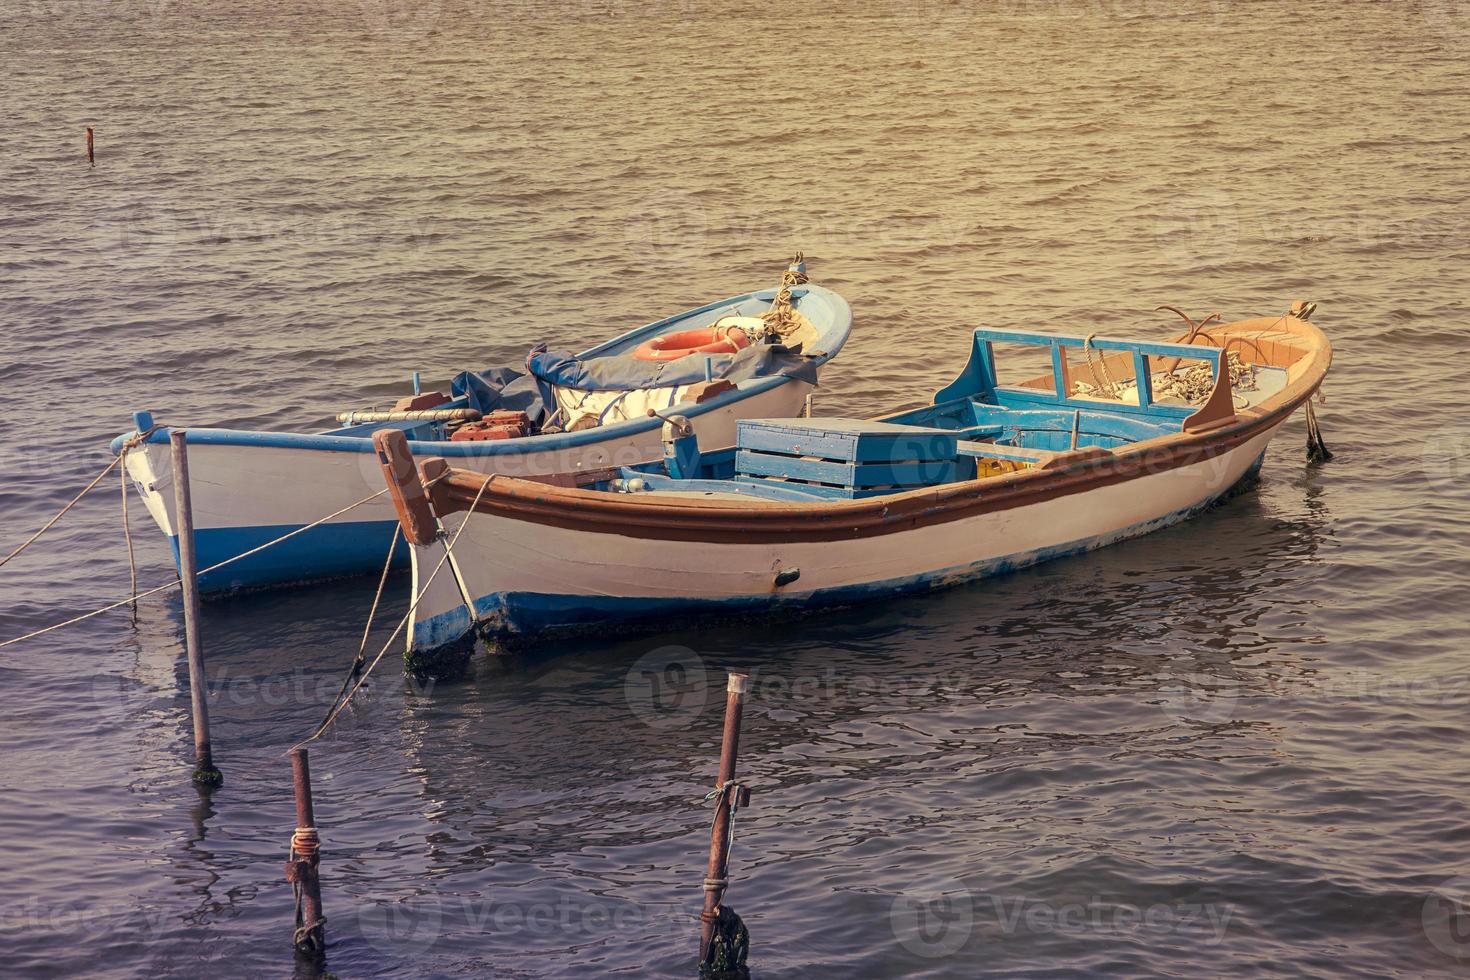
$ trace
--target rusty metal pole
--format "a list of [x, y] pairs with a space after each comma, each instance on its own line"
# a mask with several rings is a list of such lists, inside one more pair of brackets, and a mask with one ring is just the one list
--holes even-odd
[[174, 430], [169, 433], [175, 494], [175, 519], [184, 610], [186, 647], [189, 674], [196, 761], [193, 779], [196, 784], [208, 787], [219, 786], [223, 781], [222, 773], [213, 764], [207, 701], [207, 678], [204, 665], [200, 624], [200, 604], [197, 577], [197, 565], [187, 452], [187, 436], [184, 430]]
[[297, 825], [292, 837], [290, 859], [286, 866], [286, 879], [292, 883], [296, 896], [296, 924], [293, 941], [295, 949], [304, 955], [320, 956], [325, 952], [324, 917], [321, 898], [319, 873], [320, 855], [320, 840], [315, 824], [307, 749], [298, 747], [290, 750]]
[[[726, 710], [717, 785], [716, 810], [713, 822], [701, 920], [700, 963], [708, 962], [719, 909], [728, 878], [727, 860], [731, 827], [731, 785], [734, 781], [744, 700], [748, 687], [748, 675], [733, 672], [728, 675]], [[743, 792], [743, 788], [737, 788], [735, 792]]]

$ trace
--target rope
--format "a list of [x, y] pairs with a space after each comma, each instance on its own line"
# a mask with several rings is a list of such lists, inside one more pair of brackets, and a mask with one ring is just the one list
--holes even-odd
[[[740, 782], [732, 781], [712, 789], [704, 798], [705, 802], [718, 798], [711, 826], [711, 834], [713, 835], [715, 823], [717, 821], [720, 807], [728, 802], [729, 810], [729, 825], [723, 864], [727, 874], [735, 836], [735, 820], [739, 807], [739, 793], [741, 786]], [[728, 878], [704, 879], [704, 890], [720, 892], [716, 900], [718, 905], [723, 896], [723, 891], [728, 885]]]
[[297, 920], [298, 924], [293, 937], [294, 945], [300, 947], [306, 944], [311, 937], [311, 933], [314, 929], [325, 926], [326, 918], [322, 917], [311, 923], [303, 923], [304, 913], [300, 896], [300, 885], [292, 886], [298, 898]]
[[728, 353], [738, 352], [741, 348], [732, 338], [732, 334], [737, 331], [745, 337], [747, 345], [753, 340], [745, 328], [737, 324], [721, 324], [725, 317], [715, 322], [713, 329], [716, 339], [729, 345], [731, 349]]
[[[1172, 394], [1191, 404], [1202, 404], [1208, 400], [1214, 389], [1214, 375], [1210, 363], [1199, 363], [1182, 372], [1170, 371], [1155, 375], [1153, 380], [1155, 393]], [[1233, 397], [1236, 390], [1254, 390], [1257, 386], [1254, 367], [1244, 363], [1237, 352], [1226, 351], [1227, 371]], [[1243, 407], [1242, 402], [1248, 399], [1238, 399], [1236, 407]]]
[[2, 567], [23, 552], [61, 519], [68, 512], [118, 464], [120, 458], [114, 457], [100, 473], [51, 519], [22, 544], [0, 561]]
[[316, 827], [296, 827], [289, 845], [293, 856], [298, 857], [303, 860], [309, 860], [320, 852], [320, 838]]
[[[749, 948], [749, 933], [740, 916], [723, 903], [724, 893], [729, 885], [729, 877], [703, 878], [702, 886], [705, 893], [714, 893], [714, 908], [709, 912], [700, 911], [700, 921], [714, 926], [710, 946], [705, 950], [701, 968], [701, 976], [722, 976], [734, 973], [742, 975]], [[717, 799], [711, 830], [712, 835], [722, 806], [728, 806], [728, 834], [721, 868], [727, 877], [735, 833], [735, 823], [742, 787], [740, 783], [734, 780], [716, 787], [704, 797], [705, 801]]]
[[361, 676], [367, 644], [379, 605], [391, 567], [397, 544], [401, 536], [402, 527], [400, 523], [396, 528], [383, 569], [356, 656], [335, 697], [332, 706], [328, 710], [328, 715], [337, 708], [352, 681]]
[[729, 885], [728, 872], [735, 834], [735, 825], [742, 785], [734, 780], [718, 786], [705, 796], [705, 800], [717, 799], [711, 830], [712, 835], [722, 807], [728, 806], [728, 833], [721, 868], [726, 877], [711, 877], [703, 879], [702, 886], [705, 893], [714, 893], [714, 908], [708, 912], [701, 911], [700, 922], [713, 926], [710, 945], [702, 952], [701, 976], [743, 975], [749, 948], [749, 932], [739, 915], [723, 903], [724, 894]]
[[[197, 576], [204, 575], [254, 555], [264, 550], [329, 521], [389, 492], [389, 488], [378, 491], [318, 520], [289, 532], [277, 538], [197, 572]], [[109, 604], [90, 612], [0, 643], [0, 649], [100, 615], [126, 605], [181, 586], [181, 580], [177, 579], [158, 587]]]
[[1307, 457], [1310, 464], [1320, 464], [1331, 460], [1334, 456], [1325, 445], [1310, 397], [1306, 402], [1305, 411], [1308, 433]]
[[791, 291], [793, 287], [808, 282], [808, 277], [798, 268], [804, 261], [804, 254], [798, 251], [787, 270], [783, 274], [780, 287], [772, 302], [770, 310], [759, 316], [765, 323], [768, 332], [782, 338], [797, 329], [800, 325], [791, 302]]
[[0, 561], [1, 568], [23, 552], [61, 519], [67, 513], [90, 491], [97, 486], [126, 455], [128, 451], [145, 441], [158, 427], [154, 426], [145, 432], [136, 434], [123, 443], [120, 453], [112, 459], [102, 471], [51, 519], [22, 544]]
[[1083, 351], [1089, 372], [1097, 386], [1095, 390], [1106, 397], [1120, 400], [1117, 384], [1113, 380], [1106, 366], [1106, 354], [1102, 358], [1101, 365], [1105, 382], [1098, 377], [1093, 359], [1091, 343], [1098, 335], [1094, 332], [1088, 334], [1084, 340]]
[[[311, 935], [314, 930], [324, 927], [326, 920], [324, 916], [310, 923], [305, 921], [304, 895], [301, 881], [293, 876], [292, 886], [295, 903], [295, 927], [292, 944], [298, 948], [315, 948], [315, 938]], [[298, 827], [294, 830], [288, 850], [288, 863], [302, 861], [315, 866], [319, 860], [320, 840], [316, 827]]]
[[[122, 523], [128, 556], [130, 579], [130, 590], [132, 597], [132, 620], [135, 627], [137, 623], [137, 570], [128, 514], [128, 501], [127, 470], [124, 459], [124, 465], [119, 468]], [[124, 457], [127, 451], [125, 448], [123, 453]]]
[[452, 548], [468, 524], [485, 491], [495, 479], [496, 474], [490, 474], [477, 493], [464, 520], [456, 530], [453, 536], [445, 545], [445, 553], [436, 565], [423, 587], [413, 598], [408, 609], [391, 635], [356, 683], [351, 688], [341, 702], [333, 707], [315, 731], [292, 748], [302, 747], [321, 736], [331, 726], [361, 688], [413, 616], [419, 603], [441, 570], [452, 554]]
[[[1151, 375], [1151, 387], [1155, 397], [1172, 395], [1192, 405], [1201, 405], [1207, 402], [1213, 392], [1215, 384], [1213, 369], [1208, 362], [1198, 363], [1182, 372], [1176, 369], [1180, 358], [1174, 358], [1175, 366]], [[1091, 354], [1090, 342], [1096, 334], [1089, 334], [1084, 343], [1088, 367], [1096, 387], [1081, 381], [1073, 382], [1074, 394], [1086, 396], [1098, 396], [1119, 400], [1137, 387], [1137, 380], [1119, 383], [1112, 378], [1103, 359], [1099, 364], [1103, 369], [1105, 380], [1098, 377]], [[1251, 391], [1257, 388], [1255, 367], [1245, 363], [1236, 351], [1226, 351], [1226, 365], [1235, 406], [1238, 410], [1248, 404], [1250, 399], [1235, 393], [1239, 391]], [[1209, 337], [1206, 333], [1198, 330], [1198, 335]]]
[[381, 575], [361, 641], [355, 663], [360, 665], [363, 660], [372, 625], [382, 596], [396, 550], [396, 546], [402, 535], [402, 524], [395, 524], [395, 531]]

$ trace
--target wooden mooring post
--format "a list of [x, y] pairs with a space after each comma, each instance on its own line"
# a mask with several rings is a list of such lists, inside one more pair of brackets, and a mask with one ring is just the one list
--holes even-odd
[[748, 687], [748, 675], [731, 672], [728, 677], [726, 709], [717, 784], [712, 796], [716, 807], [712, 828], [701, 918], [700, 968], [703, 975], [717, 977], [746, 975], [745, 963], [749, 940], [748, 934], [738, 915], [721, 904], [728, 882], [728, 863], [733, 820], [736, 811], [749, 803], [749, 790], [735, 781], [735, 776], [744, 701]]
[[290, 750], [296, 818], [296, 826], [291, 839], [289, 859], [285, 869], [287, 880], [292, 883], [296, 901], [295, 926], [292, 943], [299, 954], [319, 958], [325, 951], [324, 917], [321, 897], [319, 872], [320, 858], [320, 839], [315, 824], [308, 753], [305, 748], [297, 747]]
[[187, 433], [182, 430], [173, 430], [169, 433], [175, 496], [175, 530], [177, 535], [185, 624], [186, 647], [190, 685], [196, 764], [193, 779], [199, 786], [214, 787], [223, 783], [222, 773], [213, 763], [207, 700], [207, 678], [205, 672], [200, 625], [200, 604], [197, 577], [197, 565], [187, 452]]

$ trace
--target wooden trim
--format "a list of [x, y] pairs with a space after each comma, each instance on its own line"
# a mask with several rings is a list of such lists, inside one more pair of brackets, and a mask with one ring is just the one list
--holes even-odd
[[394, 428], [377, 431], [373, 436], [373, 442], [405, 537], [412, 545], [425, 546], [432, 542], [437, 534], [437, 521], [430, 507], [430, 501], [408, 445], [407, 437], [401, 429]]
[[1221, 426], [1233, 418], [1235, 414], [1233, 388], [1231, 384], [1228, 357], [1223, 351], [1216, 358], [1214, 384], [1210, 396], [1203, 405], [1183, 422], [1182, 431], [1186, 433], [1199, 433]]

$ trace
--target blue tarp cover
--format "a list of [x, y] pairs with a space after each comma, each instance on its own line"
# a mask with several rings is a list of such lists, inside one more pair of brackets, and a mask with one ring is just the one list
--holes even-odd
[[[548, 350], [540, 344], [527, 355], [525, 372], [509, 367], [498, 367], [479, 372], [463, 372], [452, 380], [454, 395], [468, 394], [470, 407], [485, 413], [498, 409], [525, 410], [537, 428], [543, 423], [553, 402], [550, 386], [586, 390], [636, 390], [687, 385], [704, 380], [706, 355], [696, 354], [668, 362], [645, 361], [626, 355], [583, 359], [569, 353]], [[709, 355], [714, 378], [738, 382], [761, 377], [788, 376], [816, 384], [818, 368], [812, 359], [781, 346], [757, 344], [734, 354]]]

